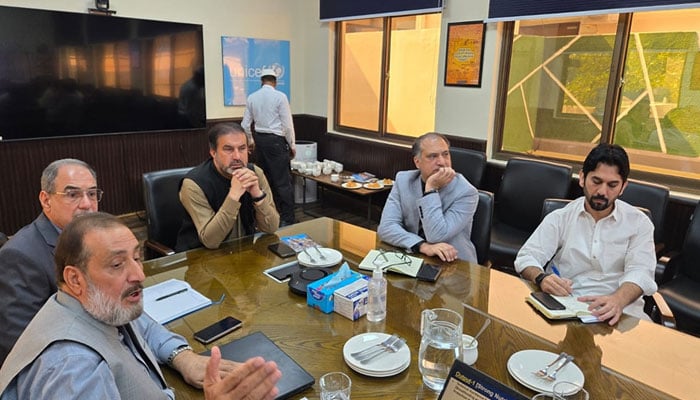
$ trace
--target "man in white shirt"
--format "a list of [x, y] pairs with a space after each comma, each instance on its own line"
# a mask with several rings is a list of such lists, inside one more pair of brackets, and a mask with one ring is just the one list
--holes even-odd
[[[273, 197], [280, 215], [280, 227], [295, 223], [294, 210], [294, 192], [290, 169], [290, 161], [295, 155], [295, 134], [291, 112], [288, 100], [284, 93], [275, 89], [277, 82], [277, 72], [272, 69], [263, 69], [261, 73], [262, 87], [248, 97], [246, 109], [241, 124], [249, 138], [249, 142], [255, 142], [256, 163], [262, 168], [270, 183], [273, 193]], [[251, 125], [255, 122], [255, 135], [252, 134]]]
[[611, 326], [618, 322], [623, 311], [636, 317], [648, 319], [644, 313], [642, 295], [651, 295], [658, 289], [653, 277], [656, 263], [653, 238], [653, 224], [643, 212], [619, 199], [626, 186], [630, 167], [628, 157], [623, 148], [617, 145], [600, 144], [588, 154], [579, 177], [579, 183], [585, 195], [573, 201], [565, 207], [548, 214], [520, 250], [515, 261], [515, 267], [524, 279], [534, 282], [543, 292], [563, 296], [572, 294], [578, 296], [579, 301], [590, 303], [589, 310], [601, 320], [607, 320]]

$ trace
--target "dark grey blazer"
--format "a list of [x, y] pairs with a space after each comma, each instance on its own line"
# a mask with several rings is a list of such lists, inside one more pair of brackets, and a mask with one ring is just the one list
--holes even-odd
[[0, 313], [0, 365], [4, 360], [24, 329], [50, 296], [57, 291], [54, 253], [59, 233], [57, 229], [42, 212], [33, 222], [19, 230], [0, 250]]

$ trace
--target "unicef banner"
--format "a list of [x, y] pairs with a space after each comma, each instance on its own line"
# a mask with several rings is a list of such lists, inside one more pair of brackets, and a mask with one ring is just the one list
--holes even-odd
[[261, 87], [260, 77], [262, 70], [268, 68], [274, 69], [277, 74], [277, 89], [285, 93], [291, 102], [290, 89], [290, 41], [231, 37], [222, 36], [223, 79], [224, 101], [225, 106], [237, 106], [246, 105], [247, 96]]

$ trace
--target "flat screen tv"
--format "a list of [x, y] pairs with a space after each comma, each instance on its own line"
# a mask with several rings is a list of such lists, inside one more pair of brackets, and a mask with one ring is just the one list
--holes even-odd
[[205, 110], [202, 25], [109, 16], [0, 6], [0, 126], [0, 137], [4, 140], [30, 139], [47, 137], [197, 128], [205, 125]]

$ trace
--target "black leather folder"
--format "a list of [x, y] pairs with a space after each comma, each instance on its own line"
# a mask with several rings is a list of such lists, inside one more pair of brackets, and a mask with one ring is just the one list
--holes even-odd
[[[266, 361], [275, 361], [282, 375], [277, 384], [279, 393], [276, 399], [285, 399], [296, 394], [301, 392], [310, 387], [315, 383], [315, 379], [271, 340], [263, 333], [258, 331], [223, 345], [219, 346], [222, 354], [222, 358], [239, 362], [243, 362], [252, 357], [259, 356], [263, 357]], [[202, 354], [209, 355], [208, 351]]]

